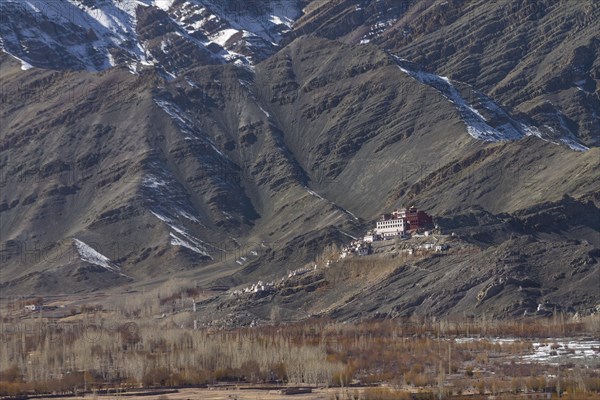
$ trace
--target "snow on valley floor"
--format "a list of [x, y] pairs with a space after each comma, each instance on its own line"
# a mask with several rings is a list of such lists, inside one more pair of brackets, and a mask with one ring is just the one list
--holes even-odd
[[600, 339], [584, 338], [563, 338], [559, 339], [555, 338], [536, 339], [532, 342], [525, 339], [521, 340], [512, 338], [493, 338], [489, 339], [468, 337], [470, 338], [458, 338], [454, 341], [459, 344], [486, 340], [494, 344], [507, 345], [511, 345], [521, 341], [525, 343], [530, 342], [532, 345], [533, 349], [525, 354], [514, 356], [522, 362], [529, 363], [540, 363], [556, 365], [574, 364], [596, 366], [600, 364]]
[[534, 354], [528, 355], [521, 358], [525, 361], [540, 362], [555, 364], [561, 364], [566, 362], [579, 363], [586, 363], [591, 362], [595, 365], [600, 362], [600, 340], [589, 340], [564, 339], [560, 340], [549, 340], [542, 342], [533, 342]]

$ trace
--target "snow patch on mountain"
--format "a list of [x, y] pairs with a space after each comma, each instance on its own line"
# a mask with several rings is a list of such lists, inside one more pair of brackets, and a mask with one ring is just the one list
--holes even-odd
[[[562, 136], [557, 140], [543, 134], [537, 127], [526, 124], [513, 118], [499, 105], [483, 94], [472, 89], [472, 92], [477, 98], [481, 111], [463, 97], [448, 78], [412, 68], [401, 58], [394, 56], [400, 70], [422, 84], [433, 88], [439, 92], [449, 101], [454, 104], [466, 126], [468, 134], [475, 139], [488, 142], [516, 141], [528, 136], [534, 136], [556, 144], [565, 144], [575, 151], [585, 151], [589, 149], [578, 142], [565, 124], [562, 124]], [[484, 109], [486, 115], [490, 115], [490, 120], [483, 115]]]
[[[155, 7], [167, 15], [168, 20], [163, 21], [147, 20], [145, 25], [156, 24], [165, 27], [166, 31], [161, 33], [159, 28], [157, 35], [177, 35], [201, 49], [200, 54], [211, 54], [220, 61], [242, 64], [251, 64], [261, 60], [275, 51], [284, 34], [290, 30], [294, 21], [302, 14], [296, 0], [270, 0], [253, 4], [237, 3], [237, 7], [228, 2], [205, 0], [108, 0], [92, 2], [77, 0], [1, 0], [0, 11], [5, 18], [0, 19], [0, 49], [30, 65], [42, 68], [99, 71], [119, 65], [126, 65], [133, 73], [137, 73], [138, 65], [155, 65], [155, 58], [150, 50], [151, 41], [139, 37], [138, 15], [139, 7]], [[161, 59], [163, 69], [176, 76], [179, 72], [170, 68], [173, 63]], [[165, 54], [172, 54], [167, 41], [162, 49]], [[237, 34], [238, 40], [229, 40]], [[173, 32], [173, 26], [179, 27]]]
[[314, 191], [308, 188], [309, 187], [304, 187], [304, 188], [309, 194], [318, 198], [322, 200], [328, 201], [320, 195]]
[[22, 60], [20, 61], [22, 62], [21, 69], [24, 71], [26, 71], [33, 68], [34, 67], [30, 64]]
[[[460, 113], [463, 120], [467, 126], [468, 133], [475, 139], [492, 142], [517, 140], [527, 136], [525, 132], [509, 123], [498, 127], [493, 127], [488, 124], [486, 118], [476, 109], [463, 98], [448, 78], [421, 71], [410, 70], [402, 66], [399, 66], [400, 70], [413, 78], [423, 84], [434, 88], [442, 94], [447, 99], [454, 104]], [[493, 107], [492, 111], [501, 111], [501, 107]]]
[[167, 182], [166, 182], [160, 178], [153, 176], [148, 176], [143, 179], [143, 183], [146, 187], [154, 189], [165, 188], [167, 187]]
[[200, 2], [218, 14], [234, 29], [241, 31], [245, 31], [259, 37], [273, 45], [277, 45], [281, 40], [284, 34], [291, 29], [295, 20], [301, 16], [302, 13], [297, 0], [270, 0], [262, 2], [256, 2], [243, 9], [233, 9], [229, 8], [226, 2], [215, 0], [203, 0]]
[[[568, 146], [572, 149], [578, 151], [584, 152], [589, 150], [589, 148], [585, 146], [578, 142], [575, 138], [573, 134], [564, 122], [562, 115], [556, 115], [561, 121], [561, 130], [559, 135], [563, 135], [558, 140], [559, 142]], [[554, 134], [557, 134], [556, 130], [552, 127], [548, 125], [543, 126]], [[557, 141], [552, 141], [555, 143]]]
[[81, 260], [97, 266], [99, 266], [111, 272], [116, 273], [123, 276], [127, 276], [120, 272], [120, 268], [113, 263], [110, 259], [97, 251], [82, 241], [78, 239], [73, 239], [77, 251]]
[[[397, 22], [397, 18], [391, 18], [386, 20], [380, 21], [374, 24], [369, 27], [369, 31], [361, 37], [360, 44], [367, 44], [376, 39], [380, 37], [391, 27]], [[355, 11], [362, 11], [362, 9], [359, 9]]]
[[186, 140], [201, 140], [211, 147], [219, 156], [228, 161], [229, 160], [222, 151], [218, 149], [211, 139], [197, 131], [192, 121], [180, 107], [173, 103], [162, 99], [155, 99], [155, 103], [166, 113], [167, 113], [178, 126], [184, 135]]
[[323, 196], [307, 187], [308, 186], [303, 186], [303, 188], [308, 194], [328, 203], [334, 207], [335, 208], [335, 212], [340, 212], [346, 214], [351, 217], [355, 220], [358, 220], [358, 216], [357, 218], [356, 215], [340, 206], [334, 202], [327, 199], [323, 197]]
[[13, 56], [13, 58], [14, 58], [21, 62], [21, 70], [26, 71], [31, 69], [34, 68], [32, 65], [25, 61], [19, 58], [20, 57]]
[[174, 2], [174, 0], [155, 0], [154, 3], [154, 5], [161, 9], [167, 12]]
[[155, 211], [150, 211], [154, 216], [165, 223], [173, 231], [169, 233], [170, 239], [170, 244], [173, 246], [178, 246], [186, 248], [202, 256], [212, 260], [213, 258], [209, 252], [208, 247], [215, 247], [197, 238], [191, 234], [181, 226], [176, 224], [176, 223], [173, 219]]
[[240, 31], [230, 28], [219, 31], [215, 34], [211, 36], [210, 35], [211, 40], [220, 45], [224, 47], [227, 42], [231, 37], [240, 32]]
[[197, 253], [205, 257], [212, 259], [212, 257], [204, 250], [203, 250], [189, 241], [183, 239], [179, 237], [173, 233], [170, 233], [171, 241], [171, 245], [184, 247]]
[[221, 250], [201, 240], [194, 236], [185, 226], [197, 226], [203, 229], [207, 229], [196, 215], [193, 206], [189, 203], [188, 194], [185, 189], [172, 174], [168, 168], [159, 161], [152, 161], [147, 166], [148, 171], [142, 182], [142, 193], [150, 213], [169, 227], [170, 245], [187, 248], [206, 258], [211, 259], [210, 249]]
[[135, 10], [139, 3], [135, 1], [107, 1], [99, 2], [91, 7], [78, 0], [32, 0], [28, 1], [14, 0], [3, 0], [0, 4], [0, 13], [7, 17], [0, 20], [0, 28], [1, 46], [4, 51], [33, 65], [41, 68], [78, 69], [96, 71], [111, 68], [110, 50], [122, 48], [139, 60], [144, 59], [143, 49], [136, 45], [136, 25]]
[[167, 176], [166, 172], [159, 176], [160, 172], [155, 171], [159, 168], [154, 167], [154, 172], [149, 174], [143, 179], [142, 186], [142, 190], [145, 198], [150, 208], [155, 216], [168, 224], [175, 224], [175, 220], [186, 220], [201, 227], [206, 228], [201, 222], [199, 218], [194, 215], [194, 209], [189, 203], [185, 189], [178, 184], [174, 176]]

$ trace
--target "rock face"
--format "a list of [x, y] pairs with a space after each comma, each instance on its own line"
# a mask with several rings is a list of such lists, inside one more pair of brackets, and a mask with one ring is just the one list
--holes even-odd
[[[39, 4], [8, 1], [0, 3], [0, 12], [12, 15], [0, 25], [2, 99], [0, 103], [2, 188], [0, 197], [1, 289], [7, 293], [35, 293], [90, 290], [140, 284], [174, 275], [192, 277], [200, 284], [240, 284], [269, 278], [313, 260], [327, 243], [343, 243], [360, 234], [383, 212], [397, 206], [415, 204], [436, 216], [438, 222], [480, 247], [485, 258], [442, 262], [431, 277], [470, 276], [464, 287], [450, 281], [446, 308], [433, 301], [434, 284], [429, 292], [416, 288], [408, 269], [381, 281], [365, 299], [382, 313], [392, 312], [376, 304], [393, 291], [407, 292], [394, 301], [395, 313], [495, 310], [502, 314], [522, 312], [527, 306], [497, 311], [519, 297], [529, 275], [544, 295], [527, 297], [523, 302], [547, 300], [557, 304], [572, 294], [558, 289], [553, 300], [543, 291], [553, 283], [541, 277], [540, 268], [569, 281], [563, 287], [573, 289], [582, 283], [564, 267], [570, 264], [588, 279], [596, 277], [597, 215], [599, 185], [597, 174], [599, 152], [593, 134], [597, 120], [596, 27], [588, 17], [598, 11], [595, 5], [550, 4], [534, 19], [519, 20], [519, 13], [494, 19], [488, 16], [503, 11], [501, 2], [422, 2], [412, 5], [382, 1], [300, 2], [279, 0], [265, 2], [167, 1], [117, 2], [64, 1], [65, 14], [33, 9], [54, 4], [40, 0]], [[498, 275], [493, 257], [496, 251], [516, 252], [523, 245], [526, 249], [521, 266]], [[368, 309], [323, 305], [333, 316], [356, 318]], [[499, 48], [519, 31], [527, 51], [521, 55]], [[581, 16], [572, 20], [579, 39], [555, 27], [559, 15]], [[584, 309], [593, 298], [587, 285], [581, 298], [573, 299], [570, 307]], [[573, 49], [560, 71], [547, 65]], [[461, 40], [479, 36], [487, 38], [475, 50]], [[568, 250], [539, 258], [536, 252], [551, 252], [552, 245]], [[466, 68], [467, 51], [481, 67]], [[315, 281], [308, 293], [318, 292], [326, 284]], [[505, 244], [515, 237], [527, 237], [529, 241]], [[569, 79], [577, 79], [579, 89], [568, 86]], [[81, 255], [79, 242], [92, 249]], [[558, 118], [560, 129], [544, 118]], [[480, 271], [474, 263], [492, 263]], [[486, 23], [469, 24], [476, 16]], [[567, 95], [573, 88], [581, 97]]]

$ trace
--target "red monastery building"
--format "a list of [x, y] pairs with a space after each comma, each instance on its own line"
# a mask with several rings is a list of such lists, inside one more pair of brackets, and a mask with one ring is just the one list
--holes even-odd
[[405, 217], [407, 221], [409, 226], [409, 230], [415, 230], [420, 229], [429, 228], [433, 226], [433, 221], [431, 216], [424, 211], [418, 209], [414, 207], [411, 207], [407, 210], [403, 210], [405, 213]]

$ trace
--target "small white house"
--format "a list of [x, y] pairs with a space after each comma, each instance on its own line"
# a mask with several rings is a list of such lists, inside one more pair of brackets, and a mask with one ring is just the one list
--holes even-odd
[[373, 231], [368, 231], [364, 237], [363, 238], [363, 242], [368, 243], [373, 243], [373, 242], [381, 240], [381, 236], [377, 233]]
[[26, 310], [31, 311], [35, 311], [39, 309], [39, 307], [37, 305], [33, 304], [31, 305], [26, 305], [25, 308]]

